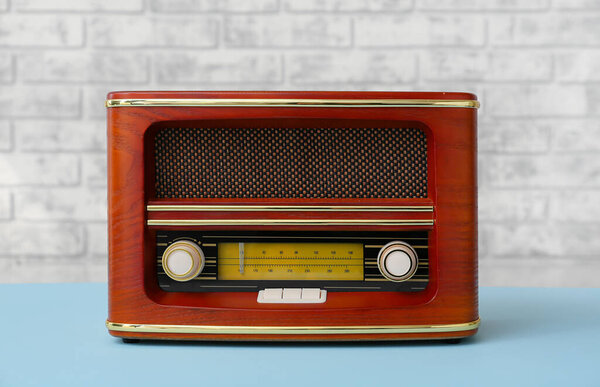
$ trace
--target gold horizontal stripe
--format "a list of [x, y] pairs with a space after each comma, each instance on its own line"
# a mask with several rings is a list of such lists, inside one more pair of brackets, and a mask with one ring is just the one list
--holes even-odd
[[[231, 239], [248, 238], [257, 238], [257, 236], [239, 235], [206, 235], [201, 238], [210, 238], [214, 239], [223, 238], [223, 239], [227, 238]], [[294, 236], [293, 239], [331, 239], [331, 237], [310, 236], [306, 237], [298, 236]], [[267, 238], [272, 239], [278, 238], [281, 239], [289, 239], [289, 236], [271, 236], [271, 235]], [[347, 237], [339, 236], [334, 239], [349, 239], [356, 240], [360, 238], [354, 237]], [[389, 240], [389, 237], [369, 237], [369, 239], [382, 239]], [[406, 240], [414, 240], [419, 239], [426, 240], [429, 238], [403, 238]]]
[[[401, 282], [427, 282], [430, 280], [426, 279], [415, 279], [414, 277], [412, 278]], [[389, 280], [388, 279], [372, 278], [365, 278], [365, 281], [372, 281], [389, 282]]]
[[215, 225], [234, 225], [238, 226], [249, 225], [387, 225], [410, 226], [430, 226], [434, 224], [434, 220], [426, 219], [397, 220], [393, 219], [167, 219], [154, 219], [146, 221], [148, 226], [192, 226]]
[[377, 262], [366, 262], [365, 260], [365, 265], [377, 266]]
[[361, 287], [343, 286], [323, 286], [323, 288], [328, 289], [380, 289], [380, 287], [364, 287], [366, 286]]
[[256, 288], [259, 286], [248, 285], [250, 286], [238, 285], [200, 285], [200, 287], [220, 288]]
[[[426, 245], [411, 245], [411, 247], [417, 249], [421, 249], [428, 248], [428, 246]], [[365, 248], [381, 248], [385, 245], [364, 245]]]
[[320, 335], [355, 334], [391, 334], [445, 332], [456, 332], [473, 330], [478, 328], [480, 324], [480, 319], [466, 323], [452, 324], [410, 325], [399, 325], [347, 326], [225, 326], [195, 325], [138, 324], [120, 323], [106, 321], [107, 328], [112, 331], [150, 333], [210, 334], [237, 334], [260, 335]]
[[253, 99], [249, 98], [231, 99], [222, 98], [206, 99], [176, 98], [162, 99], [150, 98], [152, 99], [111, 99], [106, 101], [106, 107], [211, 107], [367, 107], [371, 108], [376, 107], [435, 107], [464, 108], [480, 108], [480, 103], [476, 100], [453, 100], [431, 99], [281, 99], [263, 98]]
[[344, 211], [346, 212], [353, 211], [415, 212], [433, 212], [433, 206], [323, 206], [281, 205], [147, 205], [147, 211], [151, 212], [158, 211], [316, 211], [339, 212]]

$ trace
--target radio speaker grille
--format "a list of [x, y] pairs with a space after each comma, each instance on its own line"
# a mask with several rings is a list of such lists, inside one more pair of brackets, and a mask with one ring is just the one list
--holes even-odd
[[157, 133], [155, 139], [155, 185], [157, 198], [423, 198], [427, 196], [427, 140], [423, 130], [412, 128], [164, 128]]

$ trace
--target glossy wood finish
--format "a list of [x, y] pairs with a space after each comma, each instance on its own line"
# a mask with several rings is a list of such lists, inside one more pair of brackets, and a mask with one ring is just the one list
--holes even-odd
[[[342, 326], [458, 324], [477, 320], [476, 120], [476, 108], [420, 108], [262, 107], [116, 107], [108, 109], [109, 233], [109, 321], [121, 323], [261, 326]], [[434, 213], [387, 213], [376, 212], [344, 213], [255, 213], [248, 215], [256, 218], [268, 216], [289, 217], [321, 216], [375, 218], [417, 216], [421, 218], [433, 217], [435, 224], [424, 228], [430, 230], [430, 282], [425, 291], [414, 293], [330, 292], [326, 304], [257, 304], [255, 293], [166, 293], [159, 289], [155, 279], [155, 228], [146, 226], [147, 216], [165, 216], [146, 212], [146, 204], [172, 203], [172, 200], [155, 200], [152, 190], [151, 134], [156, 128], [174, 125], [208, 126], [217, 122], [223, 125], [305, 125], [317, 122], [330, 126], [357, 124], [401, 126], [416, 125], [424, 129], [428, 137], [429, 169], [429, 198], [416, 200], [393, 199], [325, 200], [185, 200], [186, 204], [261, 203], [275, 204], [404, 205], [434, 205]], [[463, 93], [285, 92], [120, 92], [109, 94], [108, 99], [137, 98], [251, 98], [414, 99], [475, 99], [474, 95]], [[378, 340], [464, 337], [473, 334], [476, 330], [471, 331], [418, 334], [309, 336], [305, 335], [213, 335], [111, 332], [114, 336], [175, 339], [236, 340]], [[312, 230], [358, 230], [356, 226], [336, 226], [286, 226], [285, 229]], [[365, 230], [411, 229], [397, 226], [360, 226]], [[226, 226], [222, 229], [243, 230], [252, 226]], [[236, 218], [240, 213], [230, 212], [217, 215]], [[178, 216], [214, 216], [206, 212]]]

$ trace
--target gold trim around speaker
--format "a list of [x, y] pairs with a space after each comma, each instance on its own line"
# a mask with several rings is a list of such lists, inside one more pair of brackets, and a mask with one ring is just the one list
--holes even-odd
[[435, 223], [433, 219], [150, 219], [146, 221], [148, 226], [223, 226], [270, 225], [299, 225], [306, 226], [335, 225], [358, 226], [362, 225], [403, 226], [431, 226]]
[[106, 101], [106, 107], [203, 107], [365, 107], [369, 108], [378, 107], [415, 107], [480, 108], [480, 103], [476, 100], [457, 100], [425, 99], [230, 99], [224, 98], [206, 99], [174, 98], [172, 99], [110, 99]]
[[330, 206], [298, 205], [147, 205], [147, 211], [151, 212], [158, 211], [230, 211], [234, 212], [238, 211], [242, 212], [251, 211], [294, 211], [337, 212], [353, 212], [357, 211], [374, 212], [433, 212], [434, 206], [340, 206], [334, 205]]
[[459, 332], [478, 329], [481, 319], [477, 320], [465, 323], [453, 324], [414, 325], [366, 326], [220, 326], [198, 325], [141, 324], [121, 323], [106, 321], [107, 328], [112, 331], [146, 333], [169, 333], [192, 334], [234, 334], [257, 335], [328, 335], [351, 334], [389, 334]]

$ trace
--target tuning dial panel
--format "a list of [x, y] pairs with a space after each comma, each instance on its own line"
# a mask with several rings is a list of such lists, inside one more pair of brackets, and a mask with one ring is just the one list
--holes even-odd
[[174, 280], [182, 282], [189, 281], [196, 277], [203, 270], [205, 262], [205, 257], [203, 251], [195, 242], [181, 240], [173, 243], [165, 250], [162, 256], [162, 268], [167, 275]]
[[410, 279], [416, 272], [418, 265], [418, 256], [414, 249], [407, 243], [399, 241], [393, 241], [382, 247], [378, 256], [377, 263], [380, 271], [385, 278], [391, 281], [400, 282]]

